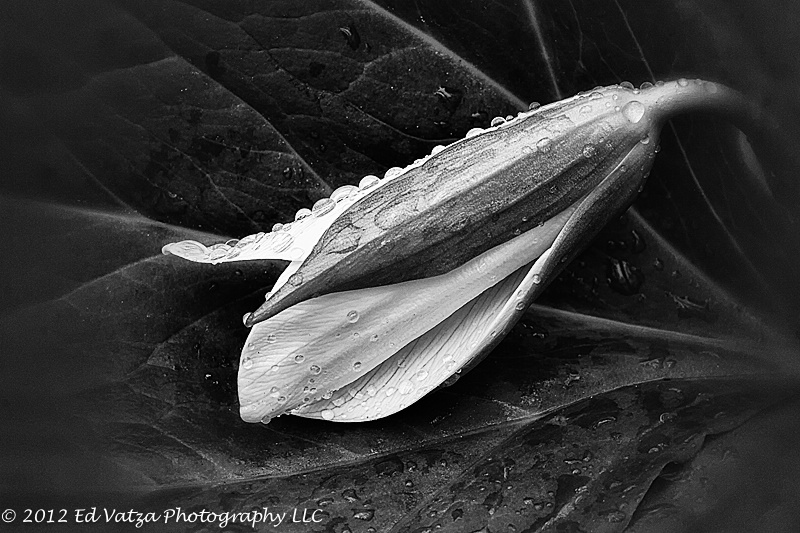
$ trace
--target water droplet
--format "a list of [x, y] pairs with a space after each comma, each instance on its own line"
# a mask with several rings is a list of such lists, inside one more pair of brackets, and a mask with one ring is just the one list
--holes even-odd
[[646, 109], [644, 105], [638, 101], [634, 100], [629, 102], [622, 108], [622, 115], [632, 123], [637, 123], [641, 120], [645, 113]]
[[283, 224], [281, 223], [277, 223], [273, 225], [272, 230], [274, 232], [278, 232], [282, 230], [283, 228]]
[[505, 123], [506, 121], [507, 120], [502, 117], [499, 117], [499, 116], [492, 119], [491, 124], [490, 122], [491, 127], [499, 126]]
[[626, 514], [620, 511], [613, 511], [608, 513], [607, 518], [609, 522], [617, 523], [625, 521]]
[[319, 200], [313, 205], [312, 209], [312, 213], [316, 216], [323, 216], [331, 211], [335, 208], [336, 202], [330, 198], [324, 198]]
[[390, 387], [384, 391], [387, 397], [389, 397], [393, 395], [396, 391], [396, 389], [392, 387]]
[[403, 174], [404, 170], [403, 168], [397, 167], [392, 167], [386, 171], [385, 175], [385, 179], [390, 180], [395, 178], [402, 174]]
[[286, 398], [285, 396], [281, 396], [277, 398], [277, 402], [280, 403], [285, 403], [287, 399]]
[[377, 176], [373, 175], [367, 175], [361, 179], [359, 183], [359, 187], [362, 191], [373, 187], [378, 184], [380, 180]]
[[321, 373], [321, 368], [317, 365], [311, 365], [310, 370], [311, 373], [315, 375], [317, 375]]
[[524, 302], [518, 302], [515, 307], [516, 310], [519, 311], [523, 311], [525, 308], [526, 307]]
[[370, 397], [374, 397], [377, 395], [378, 391], [374, 386], [369, 386], [365, 391], [366, 394]]
[[354, 323], [358, 321], [359, 319], [359, 315], [357, 311], [356, 310], [352, 310], [347, 313], [347, 319], [350, 323]]
[[333, 411], [328, 409], [326, 409], [321, 412], [322, 419], [326, 420], [330, 420], [334, 419], [335, 415]]
[[248, 369], [252, 368], [254, 363], [252, 359], [248, 357], [249, 358], [245, 358], [242, 362], [242, 366], [244, 369]]
[[370, 337], [370, 342], [377, 342], [379, 338], [380, 337], [376, 334], [375, 334]]
[[443, 151], [446, 147], [443, 145], [438, 145], [434, 147], [431, 152], [431, 155], [436, 155]]
[[322, 397], [323, 399], [327, 400], [331, 399], [333, 395], [333, 391], [328, 390]]
[[538, 102], [531, 102], [528, 109], [532, 111], [537, 109], [541, 107], [541, 104]]
[[303, 283], [303, 275], [298, 272], [292, 275], [288, 278], [287, 282], [289, 285], [297, 287]]
[[264, 415], [260, 420], [261, 423], [266, 425], [267, 424], [270, 422], [271, 422], [272, 418], [268, 415]]
[[640, 141], [641, 144], [645, 145], [649, 144], [651, 139], [650, 139], [649, 135], [645, 135]]
[[358, 187], [351, 185], [344, 185], [334, 190], [330, 197], [331, 200], [338, 202], [349, 197], [354, 194], [358, 191]]
[[424, 370], [420, 370], [416, 375], [416, 380], [421, 381], [425, 380], [428, 376], [428, 372]]
[[609, 258], [607, 273], [608, 273], [608, 281], [611, 288], [617, 292], [624, 295], [632, 295], [638, 293], [645, 279], [643, 273], [636, 267], [624, 260], [620, 260], [615, 258]]
[[298, 210], [295, 216], [295, 220], [300, 220], [312, 214], [312, 210], [305, 208], [301, 208], [303, 209]]
[[585, 105], [581, 107], [579, 111], [580, 113], [585, 115], [591, 113], [592, 109], [591, 105]]
[[677, 84], [682, 87], [684, 87], [688, 86], [688, 80], [684, 78], [681, 78], [677, 80]]
[[481, 128], [471, 128], [466, 134], [465, 138], [470, 138], [478, 135], [484, 132], [485, 131]]
[[532, 282], [533, 284], [537, 284], [541, 283], [541, 276], [538, 274], [534, 274], [532, 278]]
[[266, 294], [265, 292], [265, 300], [268, 300], [272, 294], [271, 292], [267, 292]]
[[704, 85], [705, 90], [710, 94], [714, 94], [718, 92], [718, 87], [715, 83], [711, 82], [705, 82]]
[[303, 249], [299, 247], [293, 247], [289, 252], [290, 260], [295, 261], [299, 260], [303, 257], [304, 253]]
[[593, 145], [589, 144], [583, 148], [582, 152], [585, 158], [590, 158], [594, 155], [596, 151]]
[[273, 333], [271, 333], [267, 335], [265, 339], [267, 343], [273, 343], [277, 341], [277, 335]]
[[631, 90], [635, 88], [634, 87], [632, 83], [628, 81], [624, 81], [619, 84], [621, 86], [620, 87]]
[[369, 521], [373, 519], [375, 511], [372, 509], [363, 509], [359, 510], [353, 510], [353, 518], [364, 521]]
[[294, 360], [296, 363], [302, 363], [305, 359], [305, 357], [303, 355], [299, 354], [297, 355], [295, 355]]
[[253, 314], [248, 312], [243, 315], [243, 322], [246, 327], [247, 323], [247, 322], [250, 317]]
[[549, 150], [550, 146], [549, 146], [551, 141], [548, 137], [544, 137], [537, 141], [536, 145], [538, 149], [544, 152], [546, 152]]
[[355, 362], [353, 365], [353, 370], [357, 372], [362, 368], [362, 363], [360, 362]]
[[406, 395], [412, 392], [414, 388], [413, 384], [409, 381], [404, 381], [400, 386], [399, 390], [400, 394]]
[[335, 406], [339, 407], [343, 405], [345, 403], [345, 399], [341, 397], [338, 397], [334, 399], [333, 398], [332, 402]]
[[276, 372], [280, 369], [278, 365], [274, 365], [271, 367], [271, 371]]

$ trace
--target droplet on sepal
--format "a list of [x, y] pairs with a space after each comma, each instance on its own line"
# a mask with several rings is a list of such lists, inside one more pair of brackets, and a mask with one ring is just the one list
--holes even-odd
[[330, 198], [324, 198], [317, 201], [313, 206], [311, 210], [313, 215], [318, 217], [323, 216], [333, 210], [336, 204], [336, 202]]
[[359, 183], [359, 189], [364, 190], [370, 189], [376, 185], [380, 182], [380, 178], [376, 176], [372, 175], [367, 175], [362, 178]]

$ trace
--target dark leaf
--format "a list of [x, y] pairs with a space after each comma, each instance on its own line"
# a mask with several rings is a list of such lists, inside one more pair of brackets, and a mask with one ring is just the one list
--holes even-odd
[[[648, 2], [262, 1], [94, 1], [11, 2], [0, 8], [0, 161], [4, 244], [0, 322], [3, 423], [2, 491], [19, 499], [49, 495], [56, 506], [88, 507], [115, 495], [144, 508], [222, 511], [319, 511], [317, 531], [640, 531], [706, 528], [722, 515], [732, 527], [769, 523], [773, 531], [794, 531], [797, 511], [779, 502], [792, 495], [794, 464], [771, 461], [788, 453], [779, 438], [793, 411], [774, 406], [797, 393], [800, 220], [796, 161], [784, 148], [798, 141], [797, 70], [790, 51], [797, 48], [797, 9], [792, 2]], [[265, 426], [240, 422], [235, 386], [239, 351], [246, 336], [241, 315], [258, 307], [280, 270], [278, 264], [198, 265], [159, 255], [163, 243], [189, 238], [209, 243], [268, 229], [341, 185], [413, 160], [499, 116], [604, 84], [681, 77], [704, 77], [733, 85], [764, 105], [782, 126], [777, 137], [758, 136], [701, 115], [682, 118], [666, 129], [652, 175], [635, 206], [568, 267], [500, 346], [479, 367], [397, 415], [367, 424], [336, 424], [285, 416]], [[774, 487], [760, 477], [748, 501], [745, 486], [753, 471], [774, 473]], [[731, 473], [726, 449], [741, 449]], [[286, 524], [285, 531], [306, 531], [308, 524]], [[745, 509], [753, 521], [733, 519]]]

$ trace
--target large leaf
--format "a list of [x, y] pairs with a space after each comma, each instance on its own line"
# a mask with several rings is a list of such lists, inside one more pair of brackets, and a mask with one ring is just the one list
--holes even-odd
[[[753, 432], [781, 423], [780, 414], [757, 414], [798, 391], [797, 319], [800, 309], [797, 166], [784, 148], [798, 141], [797, 76], [790, 61], [798, 10], [790, 3], [700, 2], [476, 2], [129, 0], [113, 3], [98, 1], [12, 2], [3, 7], [0, 53], [3, 282], [2, 316], [3, 492], [36, 505], [88, 507], [113, 498], [158, 510], [173, 506], [220, 511], [323, 509], [317, 530], [594, 531], [648, 530], [649, 510], [671, 505], [675, 528], [690, 527], [694, 509], [663, 481], [688, 464], [687, 483], [708, 455], [705, 437], [745, 426], [716, 438], [751, 443]], [[476, 369], [397, 415], [365, 424], [338, 424], [284, 417], [263, 426], [240, 422], [235, 387], [238, 355], [247, 333], [240, 317], [257, 307], [279, 272], [279, 264], [196, 265], [159, 255], [162, 244], [186, 238], [209, 242], [270, 228], [340, 185], [415, 159], [497, 116], [603, 84], [684, 76], [722, 80], [762, 102], [782, 127], [772, 138], [744, 134], [707, 116], [682, 118], [665, 131], [651, 179], [634, 207], [565, 270], [501, 345]], [[735, 486], [695, 520], [711, 521], [742, 493]], [[798, 514], [784, 508], [774, 528], [789, 531]], [[284, 524], [286, 531], [306, 531], [307, 524]]]

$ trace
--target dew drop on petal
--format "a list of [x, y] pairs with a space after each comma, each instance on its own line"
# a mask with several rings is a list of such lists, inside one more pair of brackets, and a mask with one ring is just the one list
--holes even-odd
[[579, 109], [579, 113], [585, 115], [591, 113], [592, 109], [591, 105], [584, 105]]
[[531, 102], [528, 109], [532, 111], [537, 109], [541, 107], [541, 104], [538, 102]]
[[446, 148], [444, 145], [438, 145], [434, 147], [431, 152], [431, 155], [436, 155], [441, 152]]
[[688, 80], [684, 78], [680, 78], [677, 82], [678, 85], [682, 87], [684, 87], [688, 86]]
[[330, 212], [335, 208], [336, 202], [330, 198], [324, 198], [319, 200], [313, 205], [312, 209], [312, 213], [316, 216], [322, 216]]
[[392, 167], [386, 171], [385, 176], [384, 174], [385, 179], [390, 180], [400, 175], [404, 172], [404, 169], [399, 167]]
[[321, 412], [322, 419], [326, 420], [330, 420], [334, 419], [335, 415], [333, 411], [328, 409], [326, 409]]
[[303, 208], [299, 210], [298, 210], [295, 216], [295, 220], [300, 220], [312, 214], [311, 209]]
[[285, 403], [287, 399], [286, 398], [285, 396], [280, 396], [277, 398], [277, 402], [280, 403]]
[[283, 228], [283, 224], [281, 223], [277, 223], [273, 225], [272, 230], [274, 232], [282, 231], [280, 230]]
[[470, 138], [478, 135], [484, 132], [485, 131], [481, 128], [473, 128], [467, 131], [465, 138]]
[[361, 179], [359, 183], [359, 187], [361, 190], [365, 190], [375, 186], [381, 181], [377, 176], [371, 175], [367, 175]]
[[326, 400], [327, 400], [331, 399], [333, 395], [333, 391], [328, 391], [321, 397]]
[[624, 81], [619, 84], [621, 86], [620, 87], [631, 90], [635, 88], [634, 87], [632, 83], [628, 81]]
[[385, 390], [385, 393], [388, 398], [389, 397], [393, 395], [396, 391], [396, 389], [392, 387], [390, 387]]
[[426, 379], [429, 375], [427, 371], [423, 370], [420, 370], [415, 376], [418, 381], [422, 381]]
[[302, 363], [305, 359], [305, 357], [303, 355], [299, 354], [295, 356], [294, 359], [296, 363]]
[[370, 342], [377, 342], [379, 338], [380, 337], [376, 334], [375, 334], [370, 337]]
[[534, 274], [532, 278], [532, 283], [537, 284], [541, 283], [541, 276], [538, 274]]
[[264, 415], [260, 420], [261, 423], [266, 425], [267, 424], [270, 422], [271, 422], [272, 418], [268, 415]]
[[365, 392], [370, 397], [374, 397], [377, 395], [378, 391], [374, 386], [371, 386], [367, 388]]
[[321, 368], [317, 365], [311, 365], [310, 370], [311, 373], [315, 375], [317, 375], [321, 373]]
[[525, 308], [525, 303], [523, 302], [518, 302], [515, 307], [517, 311], [523, 311]]
[[622, 115], [632, 123], [637, 123], [641, 120], [645, 113], [646, 109], [644, 105], [638, 101], [634, 100], [629, 102], [622, 108]]
[[404, 381], [400, 386], [399, 390], [400, 394], [406, 395], [412, 392], [414, 388], [413, 384], [409, 381]]
[[287, 283], [292, 286], [298, 286], [302, 284], [303, 282], [303, 278], [302, 274], [298, 273], [295, 273], [288, 278]]
[[295, 261], [299, 260], [303, 257], [304, 253], [303, 249], [298, 247], [295, 247], [290, 250], [289, 255], [291, 259], [291, 260]]
[[265, 339], [267, 343], [273, 343], [277, 341], [277, 335], [273, 333], [271, 333], [267, 335]]
[[277, 365], [273, 365], [271, 368], [271, 371], [276, 372], [281, 368]]
[[249, 369], [253, 367], [253, 361], [250, 357], [246, 358], [242, 361], [242, 367], [245, 369]]
[[493, 118], [490, 124], [493, 127], [501, 125], [505, 123], [506, 121], [507, 120], [502, 117], [497, 117]]
[[347, 198], [353, 194], [357, 192], [358, 188], [352, 185], [344, 185], [334, 190], [330, 197], [331, 200], [338, 202], [342, 200]]
[[250, 317], [253, 314], [248, 312], [243, 315], [243, 323], [246, 325], [247, 322]]
[[357, 322], [359, 319], [359, 315], [357, 311], [356, 310], [352, 310], [347, 313], [347, 318], [348, 322], [353, 323]]
[[345, 399], [341, 397], [338, 397], [334, 399], [333, 398], [332, 402], [335, 406], [339, 407], [343, 405], [345, 403]]
[[645, 145], [649, 144], [651, 139], [650, 139], [649, 135], [645, 135], [640, 141], [641, 144]]
[[549, 150], [550, 146], [549, 146], [551, 141], [548, 137], [544, 137], [537, 141], [536, 145], [538, 149], [545, 152]]
[[582, 152], [585, 158], [590, 158], [594, 155], [596, 151], [593, 145], [589, 144], [588, 144], [583, 148]]
[[362, 367], [362, 363], [360, 362], [355, 362], [353, 365], [353, 370], [357, 372], [359, 372], [360, 371]]
[[640, 88], [641, 90], [645, 90], [649, 89], [653, 87], [653, 83], [646, 81], [642, 83], [641, 82]]

